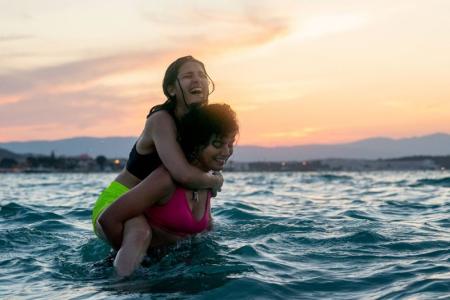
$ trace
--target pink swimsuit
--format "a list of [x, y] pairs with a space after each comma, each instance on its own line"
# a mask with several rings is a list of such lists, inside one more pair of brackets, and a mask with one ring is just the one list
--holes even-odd
[[208, 226], [210, 218], [209, 219], [210, 201], [210, 193], [208, 192], [204, 213], [202, 218], [197, 221], [191, 211], [186, 196], [186, 189], [179, 187], [177, 187], [174, 193], [167, 203], [161, 206], [153, 206], [145, 210], [145, 214], [149, 224], [171, 232], [181, 236], [184, 236], [199, 233], [205, 230]]

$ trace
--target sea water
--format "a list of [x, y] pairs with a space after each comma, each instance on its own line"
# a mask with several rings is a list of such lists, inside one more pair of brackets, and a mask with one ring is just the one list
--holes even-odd
[[374, 173], [224, 173], [225, 181], [222, 192], [211, 202], [215, 230], [186, 240], [172, 247], [169, 253], [157, 258], [148, 258], [131, 278], [120, 279], [114, 273], [110, 248], [94, 236], [91, 229], [91, 209], [98, 193], [114, 178], [114, 174], [0, 174], [0, 299], [232, 299], [450, 299], [450, 172], [378, 172]]

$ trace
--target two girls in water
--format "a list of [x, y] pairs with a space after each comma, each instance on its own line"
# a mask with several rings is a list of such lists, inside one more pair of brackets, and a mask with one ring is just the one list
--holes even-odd
[[203, 231], [211, 225], [210, 204], [210, 196], [220, 190], [223, 180], [222, 176], [219, 172], [231, 154], [238, 127], [235, 114], [228, 105], [208, 104], [210, 80], [202, 63], [189, 55], [178, 59], [169, 66], [163, 79], [163, 90], [167, 98], [166, 102], [152, 108], [147, 118], [144, 130], [133, 147], [126, 167], [99, 197], [94, 207], [92, 219], [95, 231], [98, 236], [107, 241], [118, 251], [114, 263], [117, 274], [124, 276], [129, 275], [141, 262], [148, 248], [166, 245], [186, 236]]

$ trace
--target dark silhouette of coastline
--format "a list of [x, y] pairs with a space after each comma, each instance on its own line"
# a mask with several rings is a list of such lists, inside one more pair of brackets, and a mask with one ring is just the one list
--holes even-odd
[[[237, 162], [249, 162], [253, 161], [270, 162], [278, 162], [312, 160], [322, 160], [327, 158], [358, 159], [366, 160], [389, 159], [395, 157], [408, 157], [420, 155], [433, 156], [445, 156], [450, 155], [450, 134], [444, 133], [435, 133], [428, 135], [398, 139], [386, 138], [370, 138], [353, 142], [330, 144], [310, 144], [287, 146], [279, 146], [275, 147], [237, 144], [232, 159]], [[83, 153], [91, 157], [104, 156], [110, 158], [117, 157], [121, 158], [128, 157], [129, 152], [138, 137], [78, 137], [56, 140], [41, 140], [14, 142], [0, 142], [0, 148], [6, 149], [13, 152], [22, 154], [31, 153], [35, 155], [48, 155], [53, 151], [58, 155], [75, 157]]]
[[[302, 172], [325, 171], [397, 171], [420, 170], [450, 170], [450, 155], [446, 156], [426, 156], [422, 155], [396, 158], [371, 160], [367, 159], [327, 159], [279, 162], [258, 161], [252, 162], [239, 162], [229, 161], [224, 170], [231, 172]], [[52, 151], [50, 155], [18, 154], [0, 148], [0, 173], [35, 173], [58, 172], [118, 172], [126, 165], [126, 158], [108, 158], [102, 155], [92, 157], [86, 154], [75, 156], [57, 156]]]
[[118, 172], [126, 165], [126, 159], [118, 158], [109, 159], [102, 155], [100, 155], [94, 158], [88, 155], [84, 154], [77, 156], [56, 156], [53, 151], [49, 156], [43, 155], [27, 154], [23, 155], [14, 153], [0, 148], [0, 173], [42, 173], [65, 172]]
[[426, 170], [450, 170], [450, 155], [448, 156], [418, 156], [404, 157], [388, 159], [367, 160], [359, 159], [329, 159], [311, 160], [297, 161], [275, 162], [229, 162], [225, 170], [230, 171], [265, 172], [303, 172], [326, 171], [348, 171], [352, 172], [379, 171], [403, 171]]

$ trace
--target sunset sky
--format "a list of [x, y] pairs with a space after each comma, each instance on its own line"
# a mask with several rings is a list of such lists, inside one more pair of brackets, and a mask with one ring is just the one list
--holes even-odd
[[377, 136], [397, 138], [425, 135], [437, 132], [450, 133], [450, 1], [420, 0], [329, 0], [291, 1], [285, 0], [121, 1], [44, 1], [0, 1], [0, 142], [30, 140], [49, 140], [80, 136], [136, 136], [140, 134], [150, 107], [164, 100], [161, 85], [164, 72], [169, 63], [178, 57], [190, 54], [203, 61], [217, 88], [210, 98], [210, 102], [228, 102], [237, 112], [241, 129], [239, 143], [268, 146], [347, 142]]

